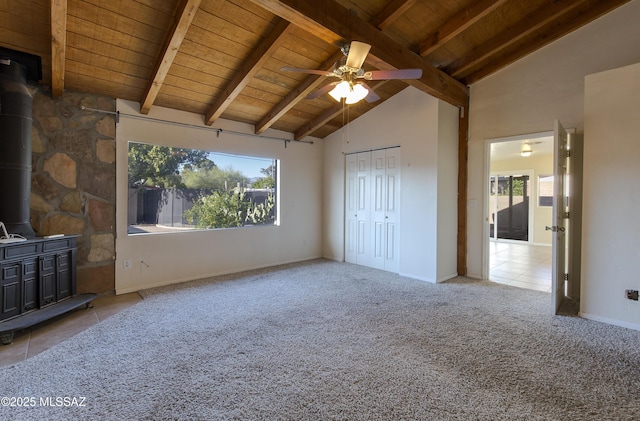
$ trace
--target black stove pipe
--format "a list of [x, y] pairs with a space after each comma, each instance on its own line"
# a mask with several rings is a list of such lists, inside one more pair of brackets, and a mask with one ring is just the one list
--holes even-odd
[[32, 158], [31, 136], [32, 132], [32, 107], [33, 99], [26, 85], [26, 67], [11, 59], [0, 57], [0, 221], [4, 223], [9, 233], [14, 234], [19, 234], [27, 238], [34, 238], [35, 234], [30, 222], [30, 205]]

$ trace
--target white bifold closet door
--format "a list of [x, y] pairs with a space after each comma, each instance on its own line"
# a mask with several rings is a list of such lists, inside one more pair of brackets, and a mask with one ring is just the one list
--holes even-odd
[[397, 147], [347, 155], [346, 164], [345, 238], [345, 261], [395, 272], [399, 272], [399, 203], [400, 181], [400, 148]]

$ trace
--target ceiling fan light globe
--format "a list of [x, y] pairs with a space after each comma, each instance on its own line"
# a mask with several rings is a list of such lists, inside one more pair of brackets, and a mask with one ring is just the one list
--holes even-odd
[[336, 101], [340, 102], [342, 98], [346, 98], [349, 93], [351, 92], [351, 88], [348, 82], [344, 81], [342, 81], [336, 85], [329, 93]]
[[336, 90], [335, 88], [329, 92], [329, 95], [333, 98], [338, 102], [342, 101], [341, 100], [341, 98], [339, 94], [335, 92]]
[[353, 104], [358, 102], [363, 99], [368, 95], [369, 91], [365, 87], [358, 83], [353, 86], [353, 90], [346, 95], [346, 104]]

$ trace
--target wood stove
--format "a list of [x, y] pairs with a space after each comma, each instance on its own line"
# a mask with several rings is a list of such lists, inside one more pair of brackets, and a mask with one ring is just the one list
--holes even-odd
[[39, 57], [0, 47], [0, 221], [7, 227], [0, 236], [0, 339], [3, 344], [11, 343], [15, 331], [26, 328], [71, 310], [94, 299], [96, 294], [76, 295], [76, 236], [53, 235], [49, 237], [36, 237], [30, 221], [31, 165], [32, 97], [26, 83], [27, 79], [37, 81], [41, 79], [41, 66]]

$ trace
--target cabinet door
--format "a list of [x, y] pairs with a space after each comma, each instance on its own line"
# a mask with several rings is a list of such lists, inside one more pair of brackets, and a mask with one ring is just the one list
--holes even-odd
[[39, 256], [40, 276], [40, 307], [42, 307], [55, 302], [56, 300], [57, 281], [56, 270], [56, 255]]
[[39, 287], [38, 276], [38, 260], [34, 258], [32, 259], [28, 259], [22, 262], [22, 307], [22, 311], [24, 312], [32, 310], [38, 307], [38, 291]]
[[57, 286], [57, 300], [59, 300], [72, 296], [72, 275], [71, 252], [66, 252], [56, 255]]
[[20, 289], [21, 280], [22, 266], [20, 262], [16, 262], [0, 266], [1, 275], [0, 284], [0, 321], [20, 314], [21, 310], [21, 287]]

